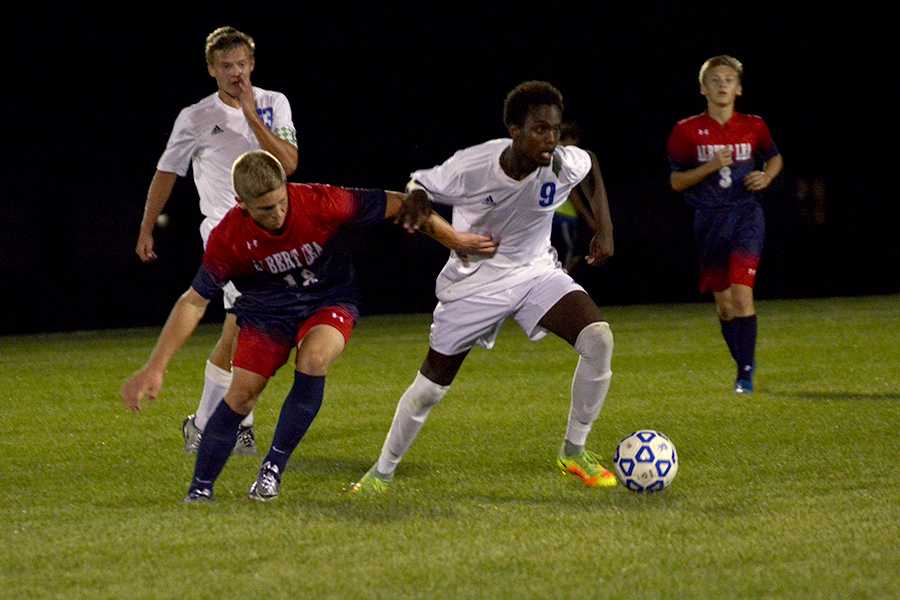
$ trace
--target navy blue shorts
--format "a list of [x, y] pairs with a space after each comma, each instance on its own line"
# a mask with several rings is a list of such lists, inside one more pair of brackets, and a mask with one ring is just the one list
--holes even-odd
[[700, 270], [700, 292], [722, 292], [734, 283], [753, 287], [760, 257], [762, 252], [765, 234], [765, 226], [763, 210], [758, 202], [752, 201], [742, 203], [730, 209], [715, 211], [695, 211], [694, 232], [699, 254]]

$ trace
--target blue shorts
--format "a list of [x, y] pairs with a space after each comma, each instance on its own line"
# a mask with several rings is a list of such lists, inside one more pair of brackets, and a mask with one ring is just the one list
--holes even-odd
[[699, 254], [700, 270], [700, 292], [723, 291], [733, 284], [739, 284], [753, 287], [757, 268], [764, 244], [765, 226], [763, 210], [757, 201], [748, 201], [728, 209], [714, 211], [706, 210], [695, 211], [694, 232]]

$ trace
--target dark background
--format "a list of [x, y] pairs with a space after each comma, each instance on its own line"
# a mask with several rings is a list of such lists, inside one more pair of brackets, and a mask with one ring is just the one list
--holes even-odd
[[[32, 7], [31, 13], [8, 15], [9, 62], [4, 98], [3, 183], [0, 194], [0, 334], [160, 324], [178, 295], [188, 286], [200, 259], [199, 214], [192, 176], [180, 180], [166, 210], [172, 220], [156, 234], [157, 263], [142, 265], [133, 252], [147, 187], [178, 111], [216, 90], [206, 71], [203, 50], [205, 35], [226, 23], [252, 34], [258, 46], [253, 84], [287, 94], [300, 141], [300, 167], [293, 180], [402, 189], [411, 170], [435, 165], [460, 148], [505, 135], [501, 120], [502, 101], [509, 88], [526, 79], [547, 79], [563, 90], [568, 114], [588, 131], [585, 145], [597, 153], [607, 185], [615, 227], [616, 255], [605, 268], [575, 272], [600, 305], [707, 300], [698, 294], [690, 209], [668, 187], [665, 141], [676, 120], [705, 110], [695, 77], [702, 61], [715, 54], [731, 53], [745, 64], [744, 91], [737, 110], [764, 116], [785, 159], [786, 170], [766, 196], [767, 243], [756, 288], [759, 299], [900, 292], [896, 159], [897, 53], [887, 17], [863, 4], [843, 4], [829, 12], [817, 6], [744, 5], [731, 7], [669, 2], [614, 9], [570, 3], [538, 7], [494, 4], [443, 12], [427, 4], [379, 7], [341, 3], [315, 9], [261, 4], [234, 11], [221, 6], [117, 6], [93, 13], [85, 7]], [[409, 236], [386, 224], [354, 240], [367, 313], [429, 311], [433, 308], [433, 281], [447, 253], [430, 239]], [[211, 303], [210, 319], [220, 317], [219, 303]]]

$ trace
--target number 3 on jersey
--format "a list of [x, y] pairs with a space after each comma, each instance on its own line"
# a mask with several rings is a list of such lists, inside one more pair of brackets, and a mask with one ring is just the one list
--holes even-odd
[[540, 195], [539, 206], [546, 207], [552, 205], [555, 197], [556, 185], [554, 182], [547, 182], [542, 185], [540, 191]]

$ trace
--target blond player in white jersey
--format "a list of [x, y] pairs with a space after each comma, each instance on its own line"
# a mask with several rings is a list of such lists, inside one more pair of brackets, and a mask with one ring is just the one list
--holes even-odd
[[[571, 387], [571, 404], [566, 434], [556, 461], [559, 468], [591, 487], [616, 485], [615, 476], [601, 465], [596, 455], [585, 449], [587, 437], [604, 402], [611, 378], [612, 333], [591, 298], [561, 267], [549, 241], [554, 210], [592, 169], [588, 153], [574, 146], [558, 146], [563, 104], [561, 93], [546, 81], [520, 83], [506, 98], [503, 117], [511, 139], [498, 139], [460, 151], [439, 167], [413, 172], [401, 219], [408, 229], [415, 229], [430, 212], [430, 201], [453, 205], [453, 228], [490, 236], [499, 245], [495, 256], [477, 259], [452, 255], [436, 280], [436, 293], [439, 301], [433, 316], [429, 351], [411, 386], [401, 397], [378, 461], [349, 491], [356, 494], [374, 494], [386, 492], [397, 467], [423, 425], [432, 407], [444, 396], [472, 346], [492, 347], [504, 319], [513, 318], [533, 341], [551, 331], [571, 344], [580, 356]], [[612, 227], [605, 195], [596, 193], [590, 200], [601, 231], [592, 240], [587, 264], [598, 265], [612, 254]]]
[[[262, 148], [276, 156], [289, 176], [296, 170], [298, 162], [297, 140], [289, 102], [283, 94], [253, 87], [249, 79], [255, 65], [255, 43], [251, 37], [231, 27], [220, 27], [207, 36], [205, 50], [208, 74], [217, 82], [217, 92], [182, 110], [178, 116], [149, 188], [136, 249], [141, 261], [148, 262], [155, 260], [153, 228], [170, 196], [177, 176], [185, 176], [191, 165], [200, 203], [200, 209], [205, 218], [200, 227], [204, 248], [211, 231], [235, 204], [235, 193], [232, 186], [231, 169], [235, 159], [247, 151]], [[187, 452], [196, 452], [206, 423], [230, 385], [232, 353], [238, 329], [235, 314], [229, 311], [240, 292], [230, 282], [224, 290], [224, 303], [227, 312], [221, 335], [206, 364], [203, 391], [195, 414], [187, 417], [181, 426]], [[241, 424], [235, 452], [246, 454], [257, 453], [251, 412]]]

